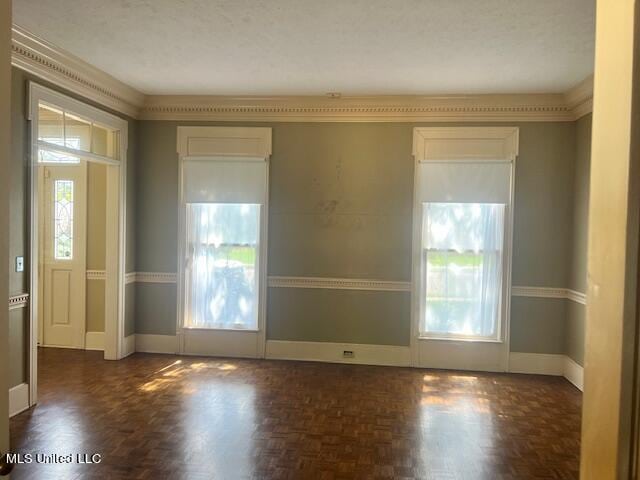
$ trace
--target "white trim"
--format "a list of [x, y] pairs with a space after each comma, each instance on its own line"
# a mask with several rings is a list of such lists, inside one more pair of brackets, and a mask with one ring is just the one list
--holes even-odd
[[[420, 367], [447, 368], [494, 371], [508, 371], [509, 365], [513, 233], [513, 223], [516, 160], [519, 149], [519, 127], [415, 127], [413, 131], [412, 152], [414, 159], [414, 175], [412, 241], [412, 258], [411, 327], [410, 338], [412, 365]], [[420, 336], [420, 323], [424, 310], [423, 296], [424, 292], [422, 254], [422, 203], [420, 196], [419, 170], [424, 162], [461, 162], [473, 163], [497, 162], [510, 164], [509, 199], [505, 209], [504, 228], [504, 242], [500, 321], [496, 338], [488, 343], [485, 339], [441, 338], [426, 338]]]
[[268, 276], [268, 286], [275, 288], [301, 288], [324, 289], [357, 290], [380, 291], [411, 291], [411, 282], [359, 279], [318, 277], [300, 277]]
[[571, 289], [567, 289], [567, 295], [566, 297], [567, 299], [583, 305], [587, 305], [587, 298], [586, 293], [579, 292]]
[[97, 350], [104, 351], [104, 332], [87, 331], [85, 334], [85, 350]]
[[123, 358], [135, 353], [136, 349], [136, 336], [137, 335], [133, 334], [132, 335], [126, 336], [124, 340], [123, 354]]
[[135, 282], [140, 283], [151, 283], [172, 284], [176, 284], [176, 273], [146, 272], [134, 272]]
[[71, 91], [107, 107], [136, 118], [139, 108], [144, 104], [144, 95], [141, 93], [111, 76], [41, 38], [14, 24], [12, 29], [11, 60], [13, 65], [56, 85]]
[[173, 335], [138, 334], [135, 334], [135, 351], [138, 352], [153, 353], [176, 354], [178, 351], [178, 345], [177, 336]]
[[594, 76], [590, 75], [564, 94], [566, 103], [572, 112], [575, 120], [577, 120], [583, 116], [592, 112], [593, 106], [593, 98]]
[[10, 311], [13, 310], [27, 307], [29, 302], [29, 295], [27, 292], [22, 294], [9, 297], [8, 308]]
[[37, 179], [38, 157], [38, 127], [39, 103], [44, 102], [72, 112], [101, 125], [119, 131], [118, 162], [109, 161], [107, 172], [107, 219], [106, 240], [105, 307], [104, 355], [106, 359], [118, 359], [122, 356], [125, 308], [124, 301], [124, 283], [126, 236], [126, 184], [128, 133], [128, 122], [121, 118], [33, 82], [28, 83], [28, 105], [27, 116], [30, 123], [30, 136], [31, 140], [29, 165], [30, 173], [30, 250], [29, 254], [30, 276], [30, 300], [29, 371], [30, 405], [37, 403], [37, 377], [38, 311], [39, 294], [38, 290], [39, 242], [39, 230], [38, 199], [40, 186]]
[[519, 127], [414, 127], [413, 132], [413, 143], [412, 154], [417, 162], [481, 162], [485, 161], [510, 163], [515, 161], [519, 150]]
[[512, 296], [542, 298], [550, 298], [567, 299], [567, 289], [563, 288], [547, 287], [512, 286]]
[[565, 356], [561, 354], [547, 354], [531, 353], [511, 352], [509, 356], [509, 373], [516, 373], [554, 375], [559, 376], [563, 375], [564, 368]]
[[546, 298], [565, 299], [573, 301], [580, 304], [586, 305], [587, 299], [585, 293], [579, 292], [571, 289], [556, 287], [544, 287], [522, 286], [512, 286], [512, 296], [536, 298]]
[[193, 96], [145, 95], [66, 51], [14, 24], [12, 32], [12, 65], [100, 104], [132, 117], [147, 120], [239, 121], [336, 122], [484, 122], [574, 121], [592, 110], [593, 75], [588, 77], [567, 92], [554, 94], [443, 95], [439, 96], [344, 96], [337, 98], [316, 96]]
[[89, 280], [105, 280], [106, 278], [106, 271], [104, 270], [87, 270], [86, 273], [86, 279]]
[[583, 391], [584, 387], [584, 368], [568, 356], [566, 356], [564, 361], [563, 376], [581, 391]]
[[[178, 266], [176, 328], [179, 352], [189, 354], [211, 354], [261, 357], [265, 356], [268, 253], [269, 192], [269, 158], [272, 152], [272, 129], [268, 127], [197, 127], [177, 126], [177, 151], [179, 158], [178, 180], [179, 198], [179, 212], [177, 237], [177, 262]], [[186, 234], [186, 203], [183, 190], [183, 170], [186, 161], [203, 160], [210, 161], [227, 160], [231, 157], [238, 161], [263, 161], [266, 168], [264, 191], [264, 197], [260, 203], [260, 250], [258, 254], [258, 311], [257, 332], [212, 331], [201, 330], [201, 336], [194, 335], [192, 330], [184, 328], [185, 306], [184, 297], [185, 282]]]
[[22, 383], [9, 389], [9, 417], [12, 417], [26, 410], [30, 407], [29, 402], [29, 384], [25, 383]]
[[[399, 281], [328, 277], [268, 276], [268, 288], [301, 288], [376, 291], [411, 291], [411, 282]], [[574, 290], [557, 287], [511, 286], [511, 296], [519, 297], [567, 299], [582, 304], [586, 304], [586, 294]], [[128, 272], [125, 276], [125, 283], [159, 283], [172, 284], [177, 282], [177, 274], [169, 272]], [[87, 278], [101, 278], [100, 270], [87, 271]]]
[[584, 369], [567, 355], [511, 352], [510, 354], [509, 371], [511, 373], [536, 374], [545, 375], [562, 376], [583, 392], [583, 385]]
[[329, 98], [325, 96], [274, 96], [270, 97], [188, 96], [151, 95], [145, 98], [145, 103], [139, 113], [139, 118], [146, 120], [196, 121], [293, 122], [530, 122], [573, 121], [583, 114], [588, 103], [584, 102], [573, 106], [568, 104], [566, 93], [553, 94], [525, 94], [418, 96], [392, 95], [386, 96], [345, 96], [338, 98]]
[[[291, 341], [267, 340], [265, 357], [269, 359], [292, 360], [355, 364], [394, 366], [411, 366], [410, 346], [399, 346], [341, 343], [321, 342]], [[350, 358], [343, 357], [343, 351], [352, 351], [354, 356]]]

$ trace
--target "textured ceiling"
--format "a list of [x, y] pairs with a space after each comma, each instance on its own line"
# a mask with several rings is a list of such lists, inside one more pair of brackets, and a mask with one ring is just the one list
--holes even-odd
[[345, 95], [392, 94], [539, 93], [564, 92], [593, 72], [595, 0], [168, 0], [13, 0], [14, 22], [145, 93], [150, 94], [209, 94], [242, 95], [319, 94], [338, 91]]

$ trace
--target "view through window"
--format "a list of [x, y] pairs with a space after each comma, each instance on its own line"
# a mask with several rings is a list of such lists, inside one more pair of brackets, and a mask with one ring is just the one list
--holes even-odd
[[463, 203], [423, 203], [423, 279], [426, 292], [423, 308], [424, 316], [421, 323], [421, 334], [435, 336], [480, 337], [490, 339], [498, 339], [502, 288], [504, 221], [505, 206], [501, 204]]

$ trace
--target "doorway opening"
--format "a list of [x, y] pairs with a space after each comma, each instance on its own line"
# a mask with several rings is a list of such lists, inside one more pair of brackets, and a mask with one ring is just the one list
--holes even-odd
[[29, 83], [29, 115], [31, 135], [30, 184], [30, 235], [31, 245], [29, 259], [31, 292], [29, 378], [29, 405], [37, 403], [37, 364], [38, 346], [102, 350], [106, 359], [118, 360], [124, 356], [125, 182], [127, 139], [127, 121], [34, 83]]

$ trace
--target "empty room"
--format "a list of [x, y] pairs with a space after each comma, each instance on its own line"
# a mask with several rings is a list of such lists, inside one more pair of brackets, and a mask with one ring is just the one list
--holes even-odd
[[0, 476], [16, 479], [638, 479], [640, 443], [639, 239], [640, 233], [640, 4], [635, 0], [508, 0], [198, 1], [2, 0], [0, 84], [0, 260], [9, 268], [0, 285], [9, 303], [0, 313]]

